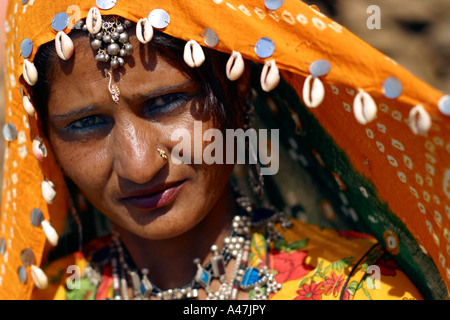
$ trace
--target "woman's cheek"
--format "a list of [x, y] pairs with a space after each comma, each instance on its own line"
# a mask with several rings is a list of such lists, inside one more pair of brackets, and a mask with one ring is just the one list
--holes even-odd
[[85, 195], [90, 194], [99, 194], [99, 191], [105, 189], [110, 171], [111, 165], [108, 154], [108, 148], [102, 143], [88, 144], [90, 143], [67, 143], [63, 142], [54, 144], [55, 155], [58, 160], [65, 175], [75, 183]]

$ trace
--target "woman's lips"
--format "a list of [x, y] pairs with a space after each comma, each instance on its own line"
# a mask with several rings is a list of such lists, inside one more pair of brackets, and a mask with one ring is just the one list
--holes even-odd
[[122, 202], [138, 209], [145, 210], [153, 209], [165, 206], [172, 201], [184, 185], [185, 180], [183, 180], [167, 187], [157, 192], [145, 194], [137, 196], [128, 197], [122, 198]]

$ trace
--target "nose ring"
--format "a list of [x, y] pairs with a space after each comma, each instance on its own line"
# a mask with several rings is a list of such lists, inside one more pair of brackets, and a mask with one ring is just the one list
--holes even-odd
[[165, 160], [167, 160], [168, 159], [166, 151], [162, 149], [158, 148], [157, 147], [157, 151], [158, 151], [160, 156]]

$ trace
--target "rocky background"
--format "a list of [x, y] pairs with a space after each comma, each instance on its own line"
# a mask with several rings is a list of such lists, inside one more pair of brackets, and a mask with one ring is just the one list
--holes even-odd
[[[395, 60], [419, 78], [446, 93], [450, 93], [450, 0], [444, 0], [306, 0], [305, 3], [317, 5], [322, 12], [339, 23], [370, 44]], [[381, 16], [380, 29], [368, 29], [366, 20], [372, 15], [366, 11], [370, 5], [376, 5], [380, 8]]]
[[[421, 79], [445, 93], [450, 93], [450, 0], [303, 0], [310, 5], [316, 5], [325, 14], [339, 23], [376, 48], [392, 58]], [[380, 29], [368, 29], [367, 20], [371, 14], [366, 12], [370, 5], [376, 5], [380, 8], [381, 16]], [[0, 0], [0, 74], [3, 74], [3, 34], [4, 26], [3, 22], [6, 4], [7, 0]], [[0, 128], [3, 128], [3, 99], [4, 95], [3, 88], [4, 76], [0, 76]], [[4, 138], [0, 138], [0, 177], [2, 169]]]

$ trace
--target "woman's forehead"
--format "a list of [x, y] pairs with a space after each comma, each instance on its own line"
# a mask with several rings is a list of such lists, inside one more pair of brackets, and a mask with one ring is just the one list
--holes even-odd
[[[97, 96], [102, 96], [102, 92], [108, 91], [108, 85], [110, 81], [108, 74], [109, 70], [107, 64], [103, 62], [98, 62], [95, 58], [95, 52], [90, 45], [90, 38], [81, 36], [73, 40], [76, 48], [73, 58], [68, 61], [55, 61], [52, 74], [50, 78], [50, 91], [49, 103], [54, 95], [66, 96], [75, 94], [81, 97], [86, 97], [86, 94], [90, 93]], [[178, 83], [185, 82], [189, 79], [175, 63], [168, 63], [167, 57], [163, 57], [148, 45], [142, 47], [135, 36], [130, 36], [130, 42], [133, 46], [134, 50], [133, 54], [125, 58], [126, 65], [114, 70], [112, 74], [112, 81], [119, 86], [124, 93], [128, 92], [131, 96], [158, 90], [158, 88], [169, 86], [173, 86]]]

